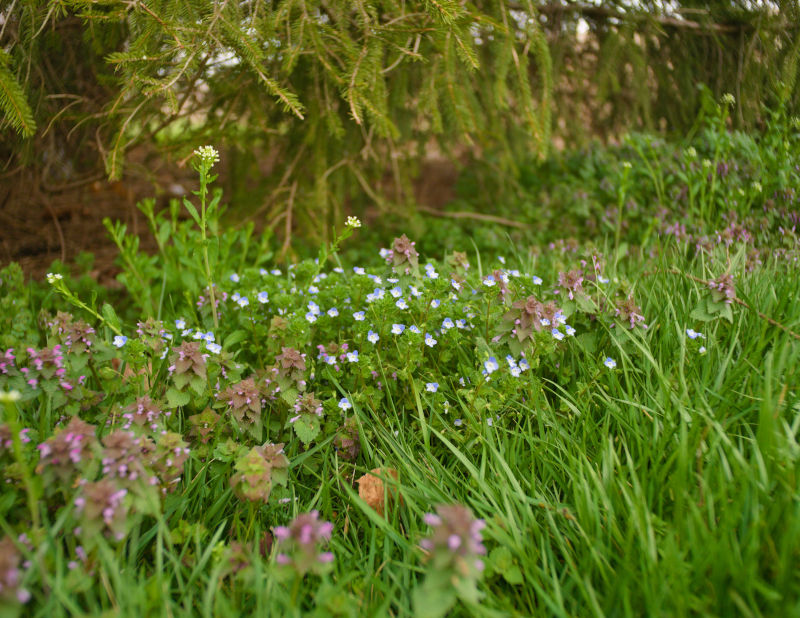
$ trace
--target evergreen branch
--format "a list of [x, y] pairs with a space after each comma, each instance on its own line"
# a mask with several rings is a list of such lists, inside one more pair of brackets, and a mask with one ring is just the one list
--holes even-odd
[[32, 136], [36, 130], [36, 123], [24, 92], [14, 75], [8, 68], [11, 58], [8, 53], [0, 48], [0, 107], [3, 111], [5, 119], [20, 135], [26, 138]]

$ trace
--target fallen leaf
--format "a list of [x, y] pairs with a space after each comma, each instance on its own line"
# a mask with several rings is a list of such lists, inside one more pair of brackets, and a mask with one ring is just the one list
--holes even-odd
[[385, 488], [383, 478], [392, 477], [395, 481], [399, 480], [398, 472], [394, 469], [390, 468], [377, 468], [372, 470], [368, 473], [356, 480], [359, 486], [358, 492], [360, 497], [372, 508], [380, 515], [383, 516], [385, 511], [385, 497], [392, 499], [397, 493], [397, 488], [390, 486]]

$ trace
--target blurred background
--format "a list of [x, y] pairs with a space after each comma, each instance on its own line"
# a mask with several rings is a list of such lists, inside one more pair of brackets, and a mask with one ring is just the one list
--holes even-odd
[[[563, 226], [565, 238], [571, 234], [563, 209], [580, 218], [594, 216], [577, 186], [566, 192], [555, 183], [560, 172], [597, 178], [605, 173], [601, 159], [630, 133], [679, 142], [694, 139], [724, 93], [733, 94], [736, 103], [726, 120], [729, 128], [756, 135], [765, 130], [768, 109], [780, 108], [787, 118], [798, 114], [797, 70], [800, 57], [800, 9], [798, 2], [570, 1], [192, 0], [24, 0], [5, 0], [0, 19], [0, 264], [19, 261], [28, 275], [41, 277], [53, 260], [76, 261], [99, 280], [112, 276], [118, 251], [101, 223], [104, 216], [124, 222], [146, 248], [154, 246], [136, 202], [154, 196], [158, 209], [196, 188], [197, 179], [187, 163], [195, 147], [212, 143], [221, 153], [218, 185], [223, 189], [227, 224], [273, 231], [280, 258], [288, 259], [325, 240], [348, 214], [359, 215], [379, 242], [405, 229], [434, 251], [479, 234], [475, 223], [494, 222], [511, 237], [532, 240], [543, 227]], [[426, 239], [425, 232], [434, 220], [448, 233]]]

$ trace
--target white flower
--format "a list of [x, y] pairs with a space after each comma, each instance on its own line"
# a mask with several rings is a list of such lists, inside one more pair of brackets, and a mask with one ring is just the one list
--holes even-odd
[[353, 406], [352, 405], [347, 398], [341, 398], [338, 404], [338, 407], [343, 410], [347, 410], [351, 408]]
[[0, 403], [13, 403], [20, 400], [22, 396], [18, 390], [11, 390], [6, 392], [0, 392]]
[[402, 294], [402, 289], [398, 286], [396, 286], [390, 290], [390, 294], [395, 298], [399, 298]]
[[46, 280], [52, 285], [56, 283], [58, 281], [63, 279], [62, 275], [58, 273], [47, 273], [46, 276]]
[[361, 221], [358, 218], [353, 216], [349, 216], [346, 220], [345, 225], [350, 228], [360, 228], [362, 224], [361, 225]]
[[429, 347], [433, 347], [436, 345], [437, 341], [433, 336], [428, 333], [426, 333], [424, 343]]
[[445, 331], [454, 327], [454, 324], [451, 318], [448, 317], [443, 320], [442, 326], [442, 330], [446, 330]]
[[220, 353], [222, 349], [221, 345], [214, 343], [210, 343], [206, 342], [206, 348], [211, 352], [215, 354], [219, 354]]
[[306, 313], [305, 318], [309, 323], [313, 323], [317, 321], [317, 317], [314, 313], [310, 311]]
[[396, 323], [392, 325], [392, 329], [391, 330], [392, 334], [399, 335], [403, 333], [406, 327], [402, 324], [401, 324]]
[[346, 356], [348, 362], [357, 362], [359, 357], [357, 349], [352, 352], [348, 352]]
[[367, 337], [368, 341], [369, 341], [374, 344], [380, 339], [379, 335], [371, 330], [369, 330]]
[[706, 350], [705, 346], [701, 346], [698, 350], [698, 353], [702, 355], [703, 354], [705, 354], [707, 350]]
[[210, 166], [212, 166], [219, 161], [219, 155], [217, 150], [213, 146], [207, 145], [197, 148], [194, 152], [194, 154], [199, 157], [202, 162]]
[[539, 277], [535, 275], [532, 278], [533, 284], [536, 285], [541, 285], [543, 282], [543, 280]]
[[363, 311], [360, 311], [353, 313], [353, 318], [357, 321], [364, 321], [365, 319], [365, 312]]
[[604, 360], [604, 364], [607, 368], [611, 369], [616, 368], [617, 364], [615, 360], [609, 357], [608, 357]]
[[238, 274], [236, 273], [234, 273], [230, 275], [230, 280], [233, 282], [237, 282], [237, 284], [240, 280], [240, 278]]
[[176, 319], [175, 321], [175, 325], [176, 329], [182, 330], [186, 328], [186, 323], [184, 319]]
[[340, 314], [337, 308], [333, 307], [327, 311], [327, 314], [331, 317], [336, 317]]
[[269, 302], [268, 292], [261, 292], [257, 295], [257, 299], [261, 304], [265, 304]]
[[113, 344], [115, 347], [120, 348], [124, 346], [128, 340], [127, 336], [121, 335], [116, 335], [113, 340]]
[[686, 332], [687, 336], [691, 339], [695, 339], [699, 337], [700, 338], [705, 339], [705, 336], [701, 333], [697, 332], [692, 329], [687, 329]]
[[236, 301], [239, 306], [243, 308], [249, 305], [249, 299], [246, 297], [241, 297]]
[[430, 304], [432, 308], [438, 308], [440, 305], [440, 300], [438, 299], [433, 299]]
[[558, 330], [558, 328], [553, 328], [551, 331], [553, 338], [559, 341], [564, 339], [565, 335]]
[[409, 330], [409, 332], [416, 334], [421, 334], [421, 332], [419, 328], [415, 325], [411, 325], [408, 330]]
[[496, 285], [495, 279], [493, 275], [489, 275], [484, 279], [483, 280], [483, 284], [488, 287], [492, 287], [492, 286]]
[[499, 369], [499, 365], [497, 362], [496, 358], [492, 356], [488, 360], [484, 362], [484, 367], [487, 374], [490, 374]]
[[435, 382], [431, 382], [426, 384], [426, 391], [433, 393], [437, 392], [439, 387], [439, 384]]
[[403, 310], [408, 309], [408, 305], [405, 299], [400, 298], [402, 299], [397, 300], [395, 304], [399, 309]]
[[569, 336], [574, 336], [576, 332], [576, 331], [572, 326], [568, 325], [566, 325], [566, 334]]

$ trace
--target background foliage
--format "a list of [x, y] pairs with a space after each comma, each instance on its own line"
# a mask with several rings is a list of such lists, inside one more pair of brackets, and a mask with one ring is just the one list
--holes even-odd
[[516, 161], [526, 154], [546, 154], [552, 129], [570, 144], [596, 136], [611, 138], [634, 127], [681, 132], [691, 128], [703, 101], [696, 85], [706, 82], [715, 98], [730, 90], [740, 103], [731, 121], [742, 129], [762, 124], [761, 102], [778, 97], [792, 114], [797, 108], [798, 2], [680, 2], [666, 15], [661, 2], [510, 2], [290, 0], [225, 2], [169, 0], [138, 2], [69, 0], [12, 2], [3, 12], [0, 32], [0, 102], [6, 139], [0, 149], [7, 173], [23, 165], [35, 168], [43, 180], [72, 183], [95, 172], [100, 161], [112, 179], [124, 173], [126, 152], [136, 144], [156, 144], [160, 153], [182, 162], [199, 142], [226, 146], [228, 198], [273, 226], [321, 237], [344, 210], [360, 211], [367, 202], [385, 213], [400, 204], [403, 211], [413, 210], [411, 184], [424, 158], [434, 153], [481, 162], [471, 171], [501, 196], [520, 177]]

